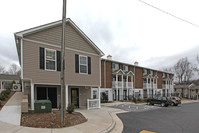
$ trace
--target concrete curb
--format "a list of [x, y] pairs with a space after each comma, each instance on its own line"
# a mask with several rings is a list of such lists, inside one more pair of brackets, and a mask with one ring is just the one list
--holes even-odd
[[115, 119], [114, 121], [112, 114], [111, 116], [111, 112], [108, 112], [112, 120], [111, 125], [107, 128], [99, 132], [100, 133], [107, 133], [114, 129], [116, 124]]

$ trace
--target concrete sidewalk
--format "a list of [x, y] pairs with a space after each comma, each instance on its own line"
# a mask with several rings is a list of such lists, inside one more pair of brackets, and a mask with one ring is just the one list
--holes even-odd
[[[2, 121], [0, 121], [0, 132], [5, 133], [49, 133], [66, 133], [64, 132], [73, 133], [105, 133], [109, 132], [114, 133], [121, 133], [123, 129], [123, 125], [121, 121], [116, 115], [116, 113], [119, 113], [124, 112], [123, 110], [111, 108], [104, 106], [100, 109], [87, 110], [85, 109], [80, 109], [74, 110], [81, 113], [89, 120], [86, 122], [75, 126], [63, 128], [48, 129], [46, 128], [34, 128], [24, 127], [6, 123]], [[9, 102], [8, 105], [12, 105], [13, 102]], [[9, 115], [11, 113], [10, 111]]]
[[23, 93], [21, 92], [16, 92], [9, 100], [4, 106], [0, 112], [0, 121], [11, 124], [16, 125], [20, 125], [21, 117], [21, 103], [23, 95]]

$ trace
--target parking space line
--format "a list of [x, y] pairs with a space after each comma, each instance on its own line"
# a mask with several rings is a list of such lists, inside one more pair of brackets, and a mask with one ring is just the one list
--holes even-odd
[[143, 130], [139, 133], [155, 133], [157, 132], [146, 131], [148, 130]]

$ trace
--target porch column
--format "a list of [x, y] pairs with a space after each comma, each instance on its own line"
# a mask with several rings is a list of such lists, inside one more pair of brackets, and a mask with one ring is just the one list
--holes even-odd
[[118, 74], [116, 74], [116, 81], [115, 85], [116, 89], [116, 101], [118, 101]]
[[132, 87], [130, 88], [134, 88], [134, 84], [133, 86], [134, 83], [133, 80], [133, 76], [132, 74], [131, 79]]
[[128, 87], [129, 87], [128, 84], [128, 74], [127, 76], [126, 84], [127, 90], [127, 101], [128, 99], [129, 93], [128, 90], [129, 92]]
[[34, 110], [34, 85], [35, 84], [31, 83], [31, 109]]
[[157, 77], [156, 80], [156, 88], [157, 90], [157, 85], [158, 85], [157, 81]]
[[151, 77], [150, 79], [150, 88], [149, 86], [150, 90], [152, 86], [151, 85], [152, 85], [151, 81]]
[[147, 79], [146, 87], [147, 89], [147, 98], [149, 98], [149, 94], [148, 83], [148, 77]]
[[99, 104], [99, 108], [101, 108], [101, 104], [100, 93], [100, 86], [98, 86], [98, 94]]
[[68, 85], [66, 83], [65, 88], [65, 98], [66, 110], [68, 106]]
[[122, 96], [121, 100], [125, 99], [124, 98], [123, 93], [124, 84], [123, 81], [124, 83], [123, 78], [123, 73], [122, 76], [122, 90], [121, 94]]

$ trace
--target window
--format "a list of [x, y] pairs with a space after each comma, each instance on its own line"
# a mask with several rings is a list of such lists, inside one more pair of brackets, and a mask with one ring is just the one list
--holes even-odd
[[97, 90], [93, 90], [93, 99], [97, 99]]
[[56, 51], [54, 50], [49, 49], [45, 49], [45, 68], [48, 70], [56, 70]]
[[87, 74], [88, 73], [88, 69], [87, 56], [80, 56], [82, 55], [78, 56], [81, 58], [79, 60], [81, 61], [79, 63], [80, 65], [79, 70], [80, 68], [80, 73], [86, 73]]
[[112, 64], [112, 69], [114, 69], [118, 70], [119, 68], [119, 64], [113, 63]]
[[123, 70], [128, 71], [128, 66], [124, 65], [123, 66]]
[[151, 70], [150, 69], [150, 74], [153, 75], [153, 71]]
[[143, 75], [146, 75], [147, 73], [147, 69], [143, 69]]
[[165, 77], [165, 73], [162, 73], [162, 77], [164, 78]]

